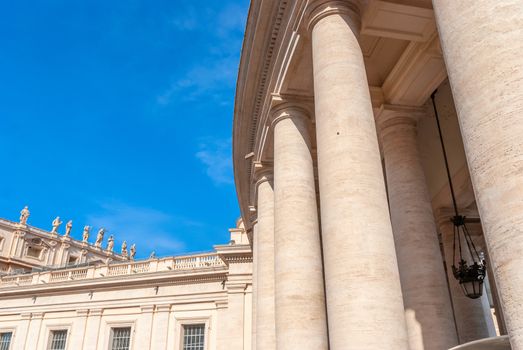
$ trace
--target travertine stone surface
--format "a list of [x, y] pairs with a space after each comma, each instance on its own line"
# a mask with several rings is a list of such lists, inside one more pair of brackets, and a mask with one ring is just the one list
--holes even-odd
[[153, 320], [153, 325], [151, 337], [151, 349], [166, 350], [166, 340], [168, 335], [169, 317], [170, 309], [170, 305], [157, 305]]
[[328, 348], [320, 240], [315, 185], [309, 128], [309, 121], [304, 111], [290, 107], [276, 112], [274, 122], [274, 175], [275, 277], [276, 339], [278, 350], [323, 350]]
[[491, 259], [498, 284], [505, 315], [506, 325], [513, 350], [523, 350], [523, 294], [521, 290], [523, 283], [523, 191], [523, 45], [523, 2], [519, 0], [491, 0], [463, 1], [433, 0], [434, 7], [445, 60], [456, 106], [472, 181]]
[[401, 281], [410, 350], [432, 350], [447, 349], [458, 344], [451, 303], [435, 223], [428, 191], [417, 145], [417, 118], [423, 115], [423, 111], [393, 106], [383, 106], [377, 120], [385, 164], [390, 211]]
[[258, 271], [257, 273], [258, 267], [258, 235], [257, 233], [258, 229], [257, 218], [252, 226], [252, 249], [253, 253], [252, 274], [252, 296], [253, 300], [252, 307], [252, 330], [251, 345], [251, 349], [255, 350], [256, 346], [257, 336], [256, 338], [257, 330], [257, 321], [256, 323], [257, 315], [256, 311], [257, 307], [257, 300], [258, 296], [257, 292], [258, 286]]
[[274, 195], [272, 178], [266, 173], [261, 175], [257, 183], [257, 209], [258, 221], [256, 225], [256, 232], [257, 238], [255, 239], [258, 265], [256, 269], [257, 276], [256, 307], [256, 345], [255, 349], [276, 349], [275, 311], [274, 288], [274, 224]]
[[358, 16], [350, 10], [336, 7], [352, 2], [336, 2], [319, 9], [311, 21], [313, 58], [314, 88], [322, 232], [324, 255], [330, 346], [332, 350], [347, 349], [347, 345], [354, 349], [408, 349], [402, 295], [380, 157], [374, 120], [363, 58], [357, 38], [359, 25]]
[[36, 349], [41, 330], [41, 326], [43, 318], [43, 313], [31, 313], [31, 319], [27, 336], [27, 340], [25, 344], [25, 350]]
[[99, 309], [93, 309], [89, 311], [85, 331], [83, 349], [88, 350], [96, 350], [98, 345], [99, 336], [99, 332], [102, 315], [103, 310]]
[[461, 344], [476, 340], [490, 337], [495, 335], [493, 321], [490, 315], [489, 303], [485, 292], [480, 299], [471, 299], [465, 296], [458, 282], [454, 277], [452, 272], [453, 254], [454, 226], [450, 220], [450, 215], [439, 215], [438, 223], [442, 238], [449, 283], [454, 309], [456, 324], [460, 342]]

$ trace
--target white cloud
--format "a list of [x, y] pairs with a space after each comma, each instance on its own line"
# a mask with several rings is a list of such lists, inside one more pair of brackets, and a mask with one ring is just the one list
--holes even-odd
[[201, 228], [204, 224], [190, 219], [174, 216], [155, 209], [128, 205], [118, 201], [110, 200], [100, 204], [100, 210], [87, 216], [86, 220], [89, 225], [93, 227], [90, 240], [94, 240], [94, 237], [99, 228], [104, 227], [107, 231], [104, 239], [107, 240], [108, 235], [114, 235], [116, 241], [115, 250], [119, 251], [122, 241], [126, 240], [129, 245], [135, 243], [137, 246], [138, 256], [147, 257], [151, 251], [155, 251], [161, 254], [177, 254], [185, 248], [184, 242], [178, 239], [173, 231], [177, 229], [182, 229]]
[[199, 144], [199, 150], [195, 155], [202, 163], [205, 167], [206, 173], [213, 182], [217, 185], [230, 184], [234, 184], [233, 175], [231, 149], [231, 138], [227, 139], [207, 139]]
[[196, 31], [204, 32], [209, 38], [209, 51], [201, 55], [202, 59], [189, 68], [180, 76], [172, 77], [172, 81], [166, 89], [156, 97], [156, 101], [159, 105], [168, 106], [174, 99], [195, 100], [208, 92], [213, 100], [221, 105], [229, 104], [230, 96], [225, 97], [223, 91], [233, 89], [236, 79], [239, 55], [247, 12], [247, 8], [234, 4], [229, 4], [220, 9], [218, 13], [214, 12], [208, 8], [198, 11], [193, 7], [188, 8], [176, 18], [171, 21], [176, 29], [181, 32]]
[[171, 84], [172, 85], [157, 97], [157, 103], [161, 105], [168, 105], [175, 96], [181, 92], [185, 100], [196, 100], [203, 94], [209, 92], [215, 92], [212, 96], [218, 102], [223, 105], [224, 101], [221, 94], [216, 92], [224, 88], [233, 88], [234, 86], [237, 72], [236, 67], [237, 59], [232, 57], [227, 57], [218, 60], [209, 65], [199, 65], [195, 66], [188, 71], [185, 76]]

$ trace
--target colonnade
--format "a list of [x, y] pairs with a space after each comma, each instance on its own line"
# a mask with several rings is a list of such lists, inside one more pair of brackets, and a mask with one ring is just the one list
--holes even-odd
[[[257, 197], [257, 255], [256, 346], [257, 350], [388, 349], [446, 349], [458, 344], [459, 328], [456, 324], [437, 235], [437, 228], [416, 144], [416, 122], [426, 112], [403, 106], [384, 106], [375, 119], [371, 103], [362, 52], [358, 43], [360, 16], [357, 1], [313, 1], [308, 16], [308, 29], [311, 37], [314, 86], [314, 108], [288, 100], [272, 111], [271, 127], [274, 139], [274, 164], [257, 164], [254, 174]], [[505, 315], [508, 331], [513, 349], [523, 350], [523, 275], [520, 271], [523, 264], [523, 134], [521, 90], [523, 75], [521, 48], [523, 9], [519, 0], [477, 0], [473, 5], [457, 1], [434, 0], [437, 23], [460, 122], [471, 175]], [[378, 146], [378, 136], [382, 142], [382, 154]], [[382, 163], [383, 154], [388, 195]]]

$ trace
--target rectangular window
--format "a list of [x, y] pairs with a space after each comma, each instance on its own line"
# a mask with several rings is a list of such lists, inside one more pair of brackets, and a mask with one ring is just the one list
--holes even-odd
[[53, 330], [51, 332], [49, 341], [48, 350], [65, 350], [66, 348], [67, 334], [67, 330]]
[[183, 325], [183, 350], [204, 350], [205, 340], [205, 324], [196, 324], [192, 325]]
[[11, 341], [12, 337], [12, 332], [3, 332], [5, 333], [0, 333], [0, 350], [9, 350], [10, 348]]
[[68, 265], [77, 265], [78, 263], [78, 259], [79, 261], [78, 257], [72, 256], [70, 256], [68, 260]]
[[110, 350], [130, 350], [130, 341], [131, 327], [120, 327], [118, 328], [111, 328], [111, 345]]
[[27, 252], [27, 256], [32, 257], [38, 259], [40, 259], [40, 257], [42, 249], [38, 247], [33, 247], [29, 246]]

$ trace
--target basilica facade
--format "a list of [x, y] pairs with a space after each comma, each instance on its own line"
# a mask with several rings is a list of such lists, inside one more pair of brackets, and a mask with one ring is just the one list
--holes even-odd
[[252, 0], [249, 11], [238, 76], [233, 135], [234, 170], [240, 208], [247, 231], [252, 232], [254, 260], [254, 349], [366, 350], [523, 349], [523, 122], [523, 6], [520, 0], [476, 1], [423, 0]]
[[104, 240], [99, 230], [93, 243], [84, 235], [84, 241], [78, 241], [70, 236], [70, 229], [62, 232], [56, 219], [51, 230], [40, 229], [30, 225], [23, 210], [19, 223], [0, 219], [0, 350], [7, 350], [132, 350], [209, 350], [250, 349], [252, 329], [252, 253], [248, 237], [241, 220], [230, 230], [230, 241], [222, 245], [216, 245], [212, 252], [179, 256], [157, 257], [153, 255], [147, 259], [135, 260], [134, 254], [123, 249], [120, 254], [113, 253], [110, 238]]

